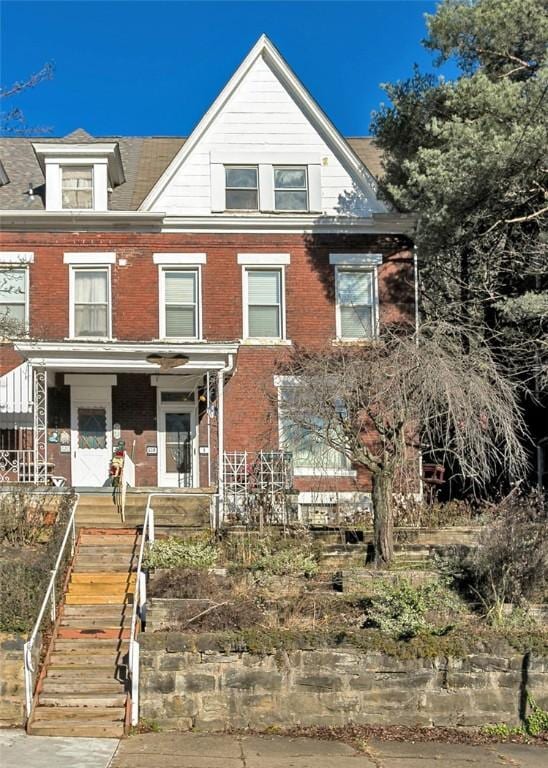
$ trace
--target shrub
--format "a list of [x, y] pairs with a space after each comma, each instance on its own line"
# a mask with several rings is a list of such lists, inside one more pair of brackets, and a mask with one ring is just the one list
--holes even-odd
[[149, 545], [145, 554], [144, 565], [148, 568], [210, 568], [216, 563], [219, 553], [218, 548], [210, 541], [203, 541], [170, 537], [166, 539], [158, 539], [153, 544]]
[[456, 552], [449, 564], [455, 584], [472, 599], [480, 602], [489, 621], [496, 625], [502, 625], [506, 622], [505, 603], [520, 605], [537, 593], [542, 593], [546, 586], [548, 573], [548, 539], [547, 510], [540, 494], [533, 493], [529, 495], [509, 499], [500, 505], [493, 521], [482, 530], [478, 547], [468, 552]]
[[313, 555], [307, 552], [296, 549], [287, 549], [276, 552], [265, 554], [254, 562], [252, 566], [253, 570], [258, 571], [277, 576], [293, 576], [304, 575], [310, 577], [316, 574], [318, 570], [318, 564]]
[[377, 593], [365, 601], [367, 620], [365, 624], [379, 628], [383, 632], [397, 639], [408, 639], [424, 633], [437, 633], [448, 630], [447, 625], [439, 628], [433, 622], [429, 614], [436, 612], [460, 611], [460, 606], [456, 598], [439, 584], [432, 583], [414, 587], [407, 581], [403, 579], [394, 583], [384, 583], [377, 587]]
[[[72, 492], [53, 497], [49, 492], [34, 494], [22, 491], [4, 493], [0, 497], [0, 535], [2, 539], [2, 556], [0, 566], [0, 631], [26, 632], [33, 626], [46, 591], [65, 531], [74, 497]], [[62, 593], [62, 585], [70, 557], [70, 547], [67, 546], [56, 578], [56, 593], [58, 600]], [[50, 522], [47, 518], [51, 513], [53, 500], [58, 508], [54, 520]], [[42, 625], [43, 630], [48, 626], [50, 614], [47, 610]]]
[[530, 694], [527, 695], [527, 701], [530, 709], [530, 713], [525, 720], [525, 726], [528, 734], [535, 737], [548, 733], [548, 712], [539, 706]]

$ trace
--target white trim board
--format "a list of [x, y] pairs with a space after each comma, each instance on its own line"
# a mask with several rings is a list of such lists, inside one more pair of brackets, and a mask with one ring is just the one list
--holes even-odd
[[330, 265], [343, 266], [376, 266], [382, 264], [382, 254], [374, 253], [358, 253], [348, 254], [330, 253], [329, 258]]
[[4, 265], [7, 264], [25, 264], [34, 263], [34, 252], [12, 251], [0, 251], [0, 264]]
[[153, 253], [153, 263], [157, 265], [183, 265], [193, 266], [207, 263], [207, 253]]
[[238, 265], [255, 266], [273, 266], [290, 265], [290, 253], [238, 253], [237, 258]]
[[90, 265], [101, 265], [116, 264], [116, 252], [64, 252], [63, 264], [72, 264], [85, 266]]

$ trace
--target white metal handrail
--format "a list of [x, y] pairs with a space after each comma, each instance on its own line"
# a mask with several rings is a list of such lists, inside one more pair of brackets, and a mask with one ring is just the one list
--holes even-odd
[[[142, 535], [137, 566], [136, 581], [133, 604], [129, 642], [129, 656], [128, 663], [130, 683], [131, 716], [130, 721], [132, 726], [138, 725], [139, 714], [139, 644], [136, 639], [138, 617], [142, 625], [146, 620], [146, 575], [142, 567], [144, 555], [145, 542], [154, 543], [155, 537], [155, 526], [154, 511], [151, 505], [151, 500], [155, 497], [164, 497], [181, 498], [181, 493], [163, 492], [149, 493], [143, 524]], [[195, 495], [209, 495], [200, 493]]]
[[59, 568], [68, 542], [70, 537], [70, 556], [74, 555], [76, 539], [75, 519], [76, 509], [81, 495], [76, 494], [59, 552], [54, 567], [51, 572], [51, 576], [39, 613], [29, 640], [23, 646], [24, 660], [25, 696], [26, 715], [28, 720], [32, 710], [34, 687], [34, 677], [35, 669], [32, 657], [33, 649], [49, 600], [50, 604], [51, 620], [55, 622], [57, 613], [55, 584]]

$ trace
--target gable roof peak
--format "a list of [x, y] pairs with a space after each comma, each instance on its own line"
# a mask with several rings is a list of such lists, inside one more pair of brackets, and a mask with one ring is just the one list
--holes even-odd
[[62, 137], [69, 140], [88, 141], [95, 138], [82, 128], [80, 127]]

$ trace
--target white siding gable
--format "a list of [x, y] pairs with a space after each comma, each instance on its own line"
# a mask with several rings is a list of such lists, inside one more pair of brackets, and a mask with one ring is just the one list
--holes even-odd
[[[205, 128], [186, 157], [153, 199], [149, 201], [150, 210], [181, 216], [206, 215], [224, 210], [224, 176], [223, 163], [263, 165], [288, 164], [308, 166], [310, 210], [330, 216], [340, 214], [369, 217], [374, 213], [387, 211], [385, 205], [376, 199], [374, 187], [365, 170], [361, 176], [352, 169], [328, 137], [324, 137], [312, 114], [307, 115], [307, 106], [300, 103], [289, 84], [283, 82], [263, 55], [259, 54]], [[261, 210], [272, 210], [272, 196], [262, 188], [264, 176], [261, 172]]]

